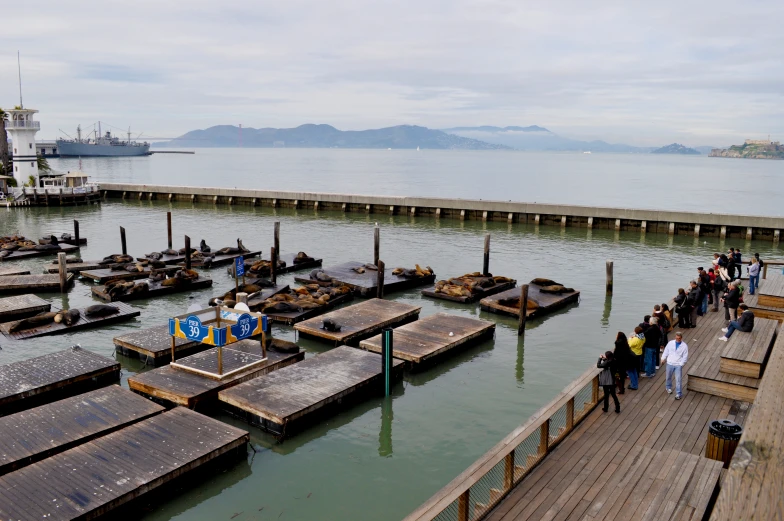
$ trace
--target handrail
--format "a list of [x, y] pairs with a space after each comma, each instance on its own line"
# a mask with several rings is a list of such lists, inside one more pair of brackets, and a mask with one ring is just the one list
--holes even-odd
[[[417, 509], [406, 517], [404, 521], [428, 521], [437, 519], [441, 521], [476, 521], [483, 518], [494, 507], [584, 419], [603, 397], [598, 381], [599, 369], [591, 368], [573, 382], [549, 403], [537, 411], [524, 423], [507, 436]], [[581, 408], [575, 409], [577, 396], [583, 396], [582, 403], [577, 403]], [[469, 508], [472, 501], [475, 508]]]

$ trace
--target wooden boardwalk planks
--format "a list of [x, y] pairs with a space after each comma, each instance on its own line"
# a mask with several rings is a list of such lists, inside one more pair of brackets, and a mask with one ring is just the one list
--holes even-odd
[[0, 298], [0, 322], [7, 322], [35, 315], [44, 312], [50, 311], [51, 307], [51, 303], [33, 294], [22, 295]]
[[784, 321], [784, 308], [780, 308], [771, 306], [764, 306], [759, 304], [758, 300], [759, 296], [759, 292], [753, 296], [745, 292], [743, 296], [744, 301], [753, 312], [756, 318], [764, 318], [781, 321]]
[[188, 292], [211, 287], [213, 283], [212, 278], [205, 278], [201, 277], [188, 283], [174, 286], [164, 286], [159, 282], [154, 282], [142, 280], [135, 281], [136, 286], [147, 282], [149, 287], [148, 291], [129, 294], [125, 294], [113, 297], [107, 293], [104, 286], [100, 286], [91, 288], [91, 293], [96, 297], [107, 302], [128, 301], [153, 298], [161, 296], [184, 292]]
[[0, 267], [0, 277], [6, 276], [19, 275], [26, 275], [30, 274], [30, 271], [26, 269], [13, 268], [7, 267]]
[[[396, 328], [393, 333], [393, 356], [397, 358], [420, 364], [473, 342], [477, 342], [492, 336], [495, 329], [495, 323], [466, 317], [444, 313], [439, 313]], [[381, 353], [382, 349], [382, 339], [380, 334], [359, 343], [361, 348], [372, 352]]]
[[112, 324], [124, 321], [129, 320], [140, 315], [141, 311], [121, 302], [112, 305], [118, 308], [119, 312], [111, 315], [99, 317], [90, 317], [86, 316], [85, 312], [87, 308], [78, 308], [81, 315], [78, 321], [70, 326], [61, 323], [51, 322], [42, 326], [10, 333], [7, 331], [15, 323], [10, 323], [0, 326], [0, 331], [8, 338], [16, 340], [20, 340], [65, 333]]
[[[87, 261], [79, 263], [66, 263], [66, 271], [69, 273], [78, 273], [85, 270], [90, 270], [101, 269], [102, 265], [97, 261]], [[59, 273], [59, 265], [56, 261], [46, 266], [46, 272], [50, 274], [55, 274]]]
[[59, 253], [71, 253], [80, 249], [76, 246], [67, 244], [61, 244], [59, 250], [50, 250], [52, 249], [42, 250], [14, 251], [9, 255], [2, 258], [2, 261], [19, 260], [32, 258], [42, 256], [56, 255]]
[[[40, 274], [38, 275], [24, 275], [0, 277], [0, 294], [10, 294], [30, 292], [60, 292], [60, 282], [59, 275], [47, 274]], [[67, 273], [66, 286], [68, 288], [72, 285], [74, 278], [74, 273]]]
[[[341, 346], [291, 366], [220, 392], [219, 399], [230, 412], [239, 416], [251, 423], [280, 436], [284, 436], [305, 425], [333, 411], [339, 404], [379, 394], [382, 370], [381, 357], [377, 354], [345, 346]], [[394, 360], [393, 377], [399, 377], [402, 372], [402, 361]]]
[[[380, 333], [383, 328], [397, 326], [417, 319], [422, 308], [402, 303], [379, 299], [371, 299], [364, 302], [336, 310], [316, 318], [312, 318], [295, 325], [294, 329], [303, 335], [327, 341], [336, 346], [344, 344], [357, 346], [360, 341]], [[332, 320], [341, 326], [340, 331], [332, 332], [322, 328], [323, 321], [327, 319]]]
[[[573, 303], [578, 302], [580, 294], [579, 290], [558, 295], [559, 294], [544, 293], [540, 291], [540, 287], [530, 283], [528, 296], [529, 300], [535, 301], [539, 306], [533, 310], [528, 310], [527, 317], [536, 317], [541, 316]], [[515, 307], [504, 305], [499, 301], [509, 299], [519, 299], [521, 292], [520, 288], [515, 288], [484, 298], [480, 302], [480, 308], [485, 311], [519, 318], [520, 312], [519, 306]]]
[[[356, 272], [352, 269], [366, 265], [364, 263], [352, 261], [322, 269], [324, 273], [339, 282], [350, 286], [357, 296], [366, 297], [375, 297], [377, 293], [377, 271], [368, 269], [362, 274]], [[434, 283], [435, 276], [407, 278], [392, 274], [393, 268], [386, 268], [384, 275], [384, 294], [428, 285]], [[295, 281], [305, 284], [313, 284], [318, 282], [307, 277], [295, 277]]]
[[3, 447], [0, 453], [0, 476], [58, 453], [161, 412], [164, 408], [146, 399], [116, 385], [109, 386], [0, 418], [0, 437]]
[[[171, 361], [171, 337], [168, 324], [135, 331], [114, 338], [113, 342], [118, 353], [133, 358], [137, 358], [146, 364], [157, 367]], [[179, 338], [175, 338], [175, 357], [183, 356], [211, 348], [210, 346], [197, 342]]]
[[[304, 359], [304, 351], [283, 354], [271, 350], [267, 352], [268, 359], [261, 367], [253, 368], [249, 371], [236, 375], [228, 380], [219, 381], [183, 371], [177, 370], [167, 366], [132, 376], [128, 379], [129, 388], [135, 392], [149, 397], [160, 403], [167, 405], [180, 405], [190, 408], [194, 408], [217, 400], [218, 392], [222, 390], [287, 366]], [[257, 345], [256, 341], [250, 341]]]
[[176, 408], [137, 423], [1, 477], [0, 482], [0, 494], [6, 499], [0, 503], [0, 519], [49, 519], [56, 520], [89, 519], [104, 515], [131, 501], [148, 493], [223, 456], [235, 458], [245, 454], [249, 436], [246, 432], [184, 408]]
[[79, 347], [73, 347], [64, 350], [22, 361], [0, 366], [0, 417], [5, 415], [101, 387], [120, 379], [120, 364], [115, 361]]
[[145, 279], [149, 277], [153, 270], [157, 272], [163, 272], [172, 275], [181, 268], [174, 266], [156, 269], [148, 267], [141, 272], [129, 272], [125, 270], [114, 270], [107, 268], [89, 269], [80, 271], [80, 276], [84, 278], [90, 279], [99, 284], [103, 284], [111, 280], [130, 280]]
[[726, 344], [721, 354], [720, 371], [726, 373], [754, 378], [761, 378], [765, 361], [776, 337], [778, 326], [778, 321], [762, 318], [755, 318], [753, 331], [749, 333], [735, 331]]
[[265, 365], [267, 358], [262, 350], [260, 340], [247, 339], [244, 341], [231, 344], [220, 349], [216, 347], [172, 362], [169, 366], [177, 370], [189, 372], [215, 380], [221, 381], [230, 380], [238, 374], [244, 374], [253, 369]]
[[760, 288], [758, 292], [758, 301], [759, 305], [777, 308], [784, 308], [784, 276], [775, 275], [768, 278]]

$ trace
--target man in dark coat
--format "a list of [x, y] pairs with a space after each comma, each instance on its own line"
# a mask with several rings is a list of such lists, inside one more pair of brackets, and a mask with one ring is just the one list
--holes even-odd
[[740, 304], [739, 309], [743, 312], [737, 321], [730, 321], [728, 327], [721, 330], [726, 334], [718, 338], [720, 340], [725, 342], [728, 340], [735, 330], [739, 330], [743, 332], [752, 332], [754, 325], [754, 314], [748, 307], [746, 304]]

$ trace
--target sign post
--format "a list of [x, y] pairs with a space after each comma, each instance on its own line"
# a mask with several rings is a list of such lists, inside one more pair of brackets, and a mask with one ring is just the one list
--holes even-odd
[[384, 389], [384, 396], [390, 396], [390, 391], [391, 376], [392, 364], [393, 340], [393, 328], [383, 328], [382, 333], [382, 377]]
[[235, 299], [236, 301], [238, 291], [239, 279], [240, 275], [244, 278], [245, 273], [244, 262], [244, 256], [240, 256], [235, 258], [234, 273], [235, 271]]

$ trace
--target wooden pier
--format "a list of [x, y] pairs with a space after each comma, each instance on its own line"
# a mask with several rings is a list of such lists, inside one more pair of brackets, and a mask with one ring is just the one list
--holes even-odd
[[[345, 346], [341, 346], [293, 365], [220, 392], [219, 400], [228, 411], [263, 429], [282, 437], [292, 434], [306, 425], [335, 412], [338, 408], [368, 397], [381, 395], [382, 361], [380, 355]], [[392, 375], [397, 380], [402, 374], [403, 362], [395, 359]]]
[[61, 334], [91, 328], [99, 327], [120, 322], [129, 320], [142, 314], [139, 310], [121, 302], [113, 304], [120, 312], [106, 316], [94, 317], [90, 317], [86, 316], [86, 308], [77, 308], [80, 313], [80, 317], [78, 321], [69, 326], [62, 323], [51, 322], [37, 327], [9, 333], [9, 330], [15, 323], [8, 323], [0, 326], [0, 330], [7, 338], [15, 340], [21, 340], [57, 334]]
[[118, 381], [120, 377], [120, 364], [113, 360], [79, 347], [72, 347], [64, 350], [22, 361], [0, 366], [0, 416], [37, 406], [101, 387]]
[[[277, 312], [273, 311], [265, 313], [268, 319], [276, 323], [281, 323], [287, 325], [293, 325], [308, 319], [324, 314], [340, 305], [353, 300], [353, 294], [350, 293], [331, 298], [326, 305], [313, 309], [307, 309], [297, 312]], [[261, 306], [256, 307], [260, 310]], [[252, 311], [255, 308], [251, 307]]]
[[0, 456], [0, 476], [49, 457], [164, 411], [163, 407], [116, 385], [109, 386], [0, 418], [0, 437], [3, 441], [4, 448]]
[[228, 381], [233, 380], [235, 376], [243, 374], [266, 365], [267, 358], [266, 353], [261, 346], [261, 339], [246, 339], [246, 340], [224, 346], [220, 348], [216, 347], [185, 357], [176, 359], [176, 361], [170, 363], [170, 367], [177, 370], [191, 373], [218, 381]]
[[193, 472], [221, 458], [228, 460], [246, 456], [249, 433], [184, 408], [177, 408], [154, 416], [132, 425], [56, 455], [37, 463], [0, 477], [0, 494], [6, 499], [0, 503], [0, 519], [53, 519], [62, 520], [91, 519], [108, 514], [128, 503], [184, 476], [207, 476]]
[[39, 314], [40, 313], [51, 311], [51, 303], [33, 294], [25, 294], [10, 297], [0, 298], [0, 323], [13, 321]]
[[145, 292], [136, 292], [129, 294], [124, 294], [113, 297], [108, 294], [104, 286], [100, 286], [91, 288], [91, 293], [96, 297], [106, 302], [115, 302], [119, 301], [124, 302], [135, 300], [155, 298], [161, 296], [184, 292], [188, 292], [211, 287], [214, 281], [211, 278], [200, 277], [190, 282], [172, 286], [163, 286], [160, 282], [144, 280], [136, 280], [135, 285], [148, 284], [149, 290]]
[[[493, 337], [495, 329], [494, 323], [462, 316], [445, 313], [438, 313], [399, 327], [393, 330], [393, 356], [417, 365], [434, 361], [444, 355], [448, 355], [458, 349]], [[380, 334], [359, 343], [360, 348], [377, 353], [382, 353], [382, 335]]]
[[[87, 261], [78, 263], [72, 262], [66, 264], [66, 271], [69, 273], [79, 273], [86, 270], [95, 270], [104, 268], [99, 261]], [[55, 274], [59, 273], [59, 263], [56, 261], [46, 266], [46, 273]]]
[[436, 292], [434, 288], [422, 290], [421, 294], [428, 297], [438, 299], [462, 303], [472, 303], [487, 297], [510, 290], [516, 286], [517, 281], [513, 280], [508, 282], [499, 283], [487, 288], [478, 288], [469, 296], [456, 296], [441, 292]]
[[[147, 365], [157, 367], [171, 362], [171, 338], [168, 324], [150, 328], [138, 330], [113, 338], [116, 352], [126, 357], [138, 359]], [[205, 344], [175, 337], [175, 357], [185, 356], [211, 348]]]
[[113, 270], [106, 268], [93, 269], [80, 271], [80, 276], [84, 278], [90, 279], [99, 284], [103, 284], [111, 280], [130, 280], [145, 279], [149, 277], [153, 271], [166, 273], [168, 275], [172, 275], [181, 268], [175, 266], [155, 269], [148, 266], [141, 272], [129, 272], [125, 270]]
[[[323, 259], [315, 258], [311, 261], [295, 264], [294, 260], [297, 254], [293, 253], [282, 253], [278, 257], [278, 259], [286, 263], [285, 267], [279, 267], [275, 270], [278, 275], [288, 273], [321, 267], [323, 263]], [[249, 259], [245, 261], [246, 271], [257, 260]], [[260, 255], [262, 260], [269, 260], [269, 253]]]
[[60, 253], [72, 253], [75, 251], [79, 250], [79, 246], [77, 246], [66, 244], [61, 244], [59, 250], [54, 250], [50, 249], [42, 250], [13, 251], [10, 255], [3, 257], [0, 261], [20, 260], [44, 256], [56, 255]]
[[[539, 305], [534, 309], [528, 309], [526, 316], [531, 318], [535, 317], [539, 317], [571, 304], [579, 301], [580, 291], [574, 291], [560, 294], [544, 293], [540, 291], [540, 287], [530, 283], [529, 288], [528, 299], [537, 303]], [[514, 288], [480, 300], [480, 306], [481, 310], [493, 313], [519, 318], [520, 314], [520, 310], [519, 306], [515, 307], [503, 304], [501, 301], [512, 299], [519, 299], [521, 292], [520, 288]]]
[[[367, 263], [352, 261], [325, 268], [321, 271], [336, 281], [349, 286], [357, 296], [374, 298], [377, 294], [378, 280], [378, 274], [377, 270], [366, 269], [364, 273], [357, 273], [354, 268], [364, 267]], [[383, 294], [386, 295], [391, 292], [402, 291], [431, 284], [435, 281], [435, 274], [431, 276], [406, 278], [402, 276], [392, 274], [394, 267], [385, 269], [384, 275]], [[304, 284], [325, 284], [307, 277], [295, 277], [295, 281]]]
[[29, 275], [30, 271], [26, 269], [6, 267], [0, 267], [0, 277], [8, 276], [21, 275]]
[[[268, 359], [263, 365], [221, 381], [179, 370], [166, 366], [131, 376], [128, 380], [129, 388], [133, 391], [150, 398], [157, 402], [167, 406], [178, 405], [193, 409], [214, 405], [217, 400], [219, 391], [223, 390], [303, 360], [305, 354], [303, 350], [296, 353], [279, 353], [269, 349], [266, 355]], [[257, 341], [240, 341], [249, 342], [256, 346], [260, 345]]]
[[[0, 277], [0, 294], [14, 294], [32, 292], [60, 292], [60, 275], [44, 274], [39, 275], [23, 275]], [[70, 288], [74, 279], [74, 273], [66, 273], [66, 288]]]
[[720, 372], [759, 379], [764, 371], [764, 367], [777, 334], [779, 327], [779, 321], [755, 317], [755, 324], [752, 332], [746, 333], [739, 331], [735, 331], [721, 351]]
[[[326, 341], [336, 346], [343, 344], [358, 346], [360, 341], [380, 333], [383, 328], [399, 326], [417, 319], [422, 308], [402, 303], [379, 299], [371, 299], [364, 302], [332, 311], [324, 315], [295, 324], [294, 329], [304, 336]], [[340, 325], [340, 331], [329, 331], [323, 328], [323, 322], [328, 319]]]
[[784, 310], [784, 276], [776, 275], [765, 280], [758, 291], [758, 304], [762, 306], [767, 306]]
[[[213, 267], [229, 265], [233, 263], [235, 258], [242, 256], [247, 258], [252, 257], [257, 257], [262, 253], [259, 251], [249, 251], [244, 253], [220, 255], [216, 255], [209, 257], [211, 266]], [[183, 254], [173, 255], [164, 255], [160, 260], [167, 264], [177, 264], [184, 263], [186, 259], [184, 252]], [[192, 262], [194, 266], [200, 265], [207, 257], [200, 259], [192, 258]]]

